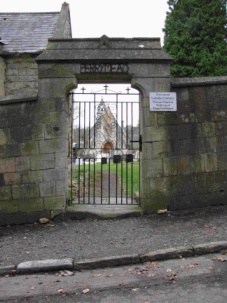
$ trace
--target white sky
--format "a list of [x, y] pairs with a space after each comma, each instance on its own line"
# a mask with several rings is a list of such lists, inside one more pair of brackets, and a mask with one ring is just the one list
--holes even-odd
[[166, 16], [166, 12], [168, 9], [167, 0], [112, 0], [0, 0], [0, 12], [49, 12], [60, 11], [61, 6], [64, 1], [68, 3], [70, 7], [71, 21], [73, 34], [73, 38], [101, 37], [104, 34], [110, 37], [124, 37], [128, 38], [135, 37], [160, 37], [163, 45], [163, 29]]

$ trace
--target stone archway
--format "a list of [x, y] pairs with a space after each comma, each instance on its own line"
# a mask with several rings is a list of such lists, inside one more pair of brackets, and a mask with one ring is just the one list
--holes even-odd
[[[141, 177], [141, 205], [144, 211], [147, 212], [166, 207], [168, 203], [168, 197], [161, 186], [163, 179], [154, 176], [152, 147], [151, 143], [153, 139], [159, 136], [164, 138], [168, 132], [167, 128], [163, 127], [157, 127], [157, 119], [156, 114], [149, 111], [149, 92], [157, 92], [170, 91], [170, 68], [171, 59], [167, 54], [163, 52], [160, 43], [160, 39], [154, 38], [109, 38], [104, 36], [100, 38], [61, 40], [50, 40], [47, 50], [42, 53], [37, 59], [39, 70], [39, 101], [41, 106], [47, 103], [51, 104], [55, 112], [55, 118], [49, 126], [56, 130], [54, 136], [49, 143], [49, 152], [60, 158], [63, 164], [67, 156], [67, 128], [70, 121], [70, 108], [67, 102], [67, 93], [79, 83], [96, 83], [100, 82], [111, 83], [130, 83], [132, 87], [138, 90], [141, 94], [141, 104], [140, 117], [142, 134]], [[56, 197], [60, 196], [66, 200], [67, 188], [60, 193], [56, 191]], [[67, 168], [64, 163], [57, 171], [66, 175]], [[52, 211], [60, 209], [52, 203]], [[53, 170], [53, 177], [56, 177], [56, 170]], [[157, 162], [156, 165], [161, 167], [162, 163]], [[160, 149], [161, 145], [164, 140], [161, 140]], [[68, 115], [64, 114], [68, 111]]]

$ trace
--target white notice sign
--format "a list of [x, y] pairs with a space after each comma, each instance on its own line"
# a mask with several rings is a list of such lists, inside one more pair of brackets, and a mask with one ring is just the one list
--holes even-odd
[[151, 92], [153, 93], [149, 93], [150, 99], [150, 111], [177, 111], [177, 106], [176, 93], [172, 92]]

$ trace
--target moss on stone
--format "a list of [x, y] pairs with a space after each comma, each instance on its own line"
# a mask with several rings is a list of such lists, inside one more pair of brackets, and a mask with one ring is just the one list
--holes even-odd
[[53, 211], [54, 210], [64, 210], [66, 206], [66, 200], [64, 196], [54, 196], [52, 197], [44, 197], [44, 204], [45, 210], [49, 210]]
[[18, 205], [16, 200], [10, 200], [8, 201], [1, 201], [0, 206], [0, 212], [5, 213], [14, 213], [18, 212]]
[[11, 186], [1, 186], [0, 189], [0, 199], [1, 203], [0, 203], [1, 205], [2, 201], [7, 200], [11, 200], [12, 198]]
[[19, 199], [18, 202], [18, 208], [20, 212], [30, 212], [39, 211], [43, 211], [44, 209], [43, 199], [41, 198], [32, 198], [28, 199], [24, 198], [25, 199]]
[[39, 151], [38, 142], [32, 142], [34, 141], [30, 142], [22, 143], [20, 146], [21, 153], [23, 156], [27, 155], [31, 155], [38, 154]]
[[205, 172], [205, 170], [204, 155], [202, 154], [194, 154], [196, 155], [192, 155], [191, 160], [192, 158], [191, 167], [191, 173], [194, 173]]
[[4, 131], [0, 129], [0, 145], [5, 145], [7, 142], [7, 137]]
[[39, 197], [39, 190], [38, 183], [30, 183], [26, 184], [16, 185], [12, 187], [13, 194], [13, 198], [15, 199], [32, 198], [34, 197], [35, 198]]

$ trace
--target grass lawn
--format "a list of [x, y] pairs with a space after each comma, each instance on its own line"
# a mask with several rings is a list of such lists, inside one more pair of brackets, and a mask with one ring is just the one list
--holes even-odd
[[89, 164], [85, 164], [79, 165], [73, 170], [73, 180], [77, 182], [79, 175], [81, 180], [83, 178], [89, 179], [90, 183], [90, 184], [94, 184], [94, 182], [101, 178], [101, 173], [104, 172], [110, 172], [116, 174], [122, 180], [124, 191], [130, 192], [133, 191], [134, 193], [139, 191], [139, 162], [133, 162], [127, 163], [122, 161], [121, 163], [116, 164], [112, 162], [105, 164], [98, 163], [94, 164], [93, 163]]

